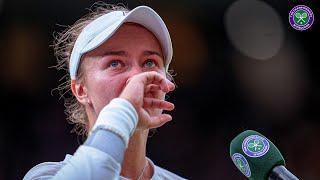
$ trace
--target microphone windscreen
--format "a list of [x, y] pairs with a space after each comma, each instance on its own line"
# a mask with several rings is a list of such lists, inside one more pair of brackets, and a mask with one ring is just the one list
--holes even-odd
[[283, 157], [277, 147], [263, 135], [255, 131], [251, 130], [246, 130], [238, 135], [231, 141], [230, 148], [230, 155], [234, 163], [237, 167], [245, 176], [251, 180], [267, 180], [272, 169], [276, 166], [281, 165], [285, 166], [285, 161]]

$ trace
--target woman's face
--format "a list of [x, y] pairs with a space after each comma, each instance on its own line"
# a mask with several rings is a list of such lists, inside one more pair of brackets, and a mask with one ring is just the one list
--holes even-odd
[[[86, 94], [89, 107], [94, 113], [94, 117], [89, 118], [89, 127], [91, 128], [95, 121], [101, 109], [113, 99], [119, 96], [129, 78], [137, 74], [147, 71], [157, 71], [165, 76], [165, 72], [163, 56], [160, 44], [154, 35], [150, 31], [139, 25], [131, 23], [128, 23], [121, 26], [112, 37], [100, 46], [84, 55], [82, 64], [82, 68], [84, 80], [82, 84], [83, 92]], [[165, 94], [157, 91], [157, 98], [164, 99]], [[159, 110], [153, 110], [149, 113], [158, 114], [163, 113]]]

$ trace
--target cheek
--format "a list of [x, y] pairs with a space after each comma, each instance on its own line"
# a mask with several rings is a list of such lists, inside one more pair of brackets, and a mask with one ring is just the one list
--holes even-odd
[[126, 82], [126, 78], [124, 77], [119, 76], [114, 78], [108, 77], [104, 77], [96, 78], [92, 80], [88, 83], [88, 96], [90, 99], [94, 108], [97, 113], [107, 104], [113, 99], [119, 96]]

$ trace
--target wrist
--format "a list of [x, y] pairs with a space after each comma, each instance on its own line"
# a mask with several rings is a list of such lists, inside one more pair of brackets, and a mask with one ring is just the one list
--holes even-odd
[[132, 135], [138, 122], [138, 115], [134, 107], [128, 100], [121, 98], [116, 98], [112, 100], [111, 100], [109, 104], [104, 107], [99, 114], [99, 115], [92, 129], [92, 132], [97, 130], [101, 128], [102, 129], [108, 130], [116, 134], [121, 137], [127, 147], [130, 136]]

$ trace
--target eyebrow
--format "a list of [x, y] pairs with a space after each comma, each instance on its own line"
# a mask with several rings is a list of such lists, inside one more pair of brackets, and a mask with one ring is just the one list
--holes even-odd
[[108, 51], [106, 52], [102, 55], [107, 56], [111, 55], [110, 56], [112, 55], [123, 56], [128, 56], [128, 54], [124, 51]]
[[164, 57], [159, 53], [159, 52], [147, 50], [148, 51], [144, 51], [143, 54], [144, 55], [156, 55], [162, 58]]
[[[128, 56], [127, 52], [123, 51], [108, 51], [103, 54], [105, 56], [110, 56], [114, 55], [121, 56]], [[156, 55], [162, 58], [164, 57], [158, 52], [149, 50], [147, 50], [143, 52], [143, 55], [147, 56], [150, 55]]]

